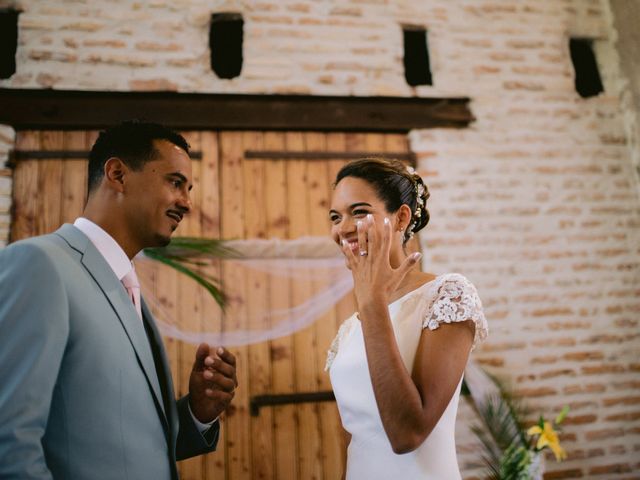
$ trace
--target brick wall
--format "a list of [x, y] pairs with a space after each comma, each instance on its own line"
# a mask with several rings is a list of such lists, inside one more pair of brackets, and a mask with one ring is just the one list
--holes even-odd
[[[435, 272], [458, 270], [471, 278], [481, 291], [492, 330], [489, 342], [474, 354], [486, 367], [509, 382], [534, 411], [551, 415], [567, 403], [572, 407], [563, 439], [570, 457], [563, 465], [548, 460], [549, 478], [636, 478], [640, 473], [640, 338], [638, 326], [640, 309], [640, 206], [637, 177], [631, 159], [638, 151], [628, 143], [629, 102], [623, 103], [625, 83], [614, 46], [616, 35], [608, 5], [605, 0], [456, 0], [316, 2], [305, 0], [246, 2], [165, 1], [75, 2], [21, 0], [18, 72], [0, 87], [111, 90], [169, 90], [205, 92], [428, 96], [468, 95], [477, 121], [465, 131], [431, 130], [411, 132], [411, 143], [432, 191], [432, 222], [424, 234], [427, 268]], [[240, 78], [220, 81], [209, 69], [207, 38], [210, 13], [238, 10], [245, 18], [244, 67]], [[403, 77], [401, 27], [403, 23], [427, 26], [435, 86], [410, 89]], [[606, 92], [595, 98], [581, 99], [574, 90], [567, 35], [594, 37]], [[467, 479], [478, 473], [470, 465], [478, 451], [466, 429], [473, 418], [463, 405], [459, 421], [460, 459]], [[0, 234], [10, 187], [0, 174]], [[12, 143], [12, 130], [0, 130], [1, 145]]]

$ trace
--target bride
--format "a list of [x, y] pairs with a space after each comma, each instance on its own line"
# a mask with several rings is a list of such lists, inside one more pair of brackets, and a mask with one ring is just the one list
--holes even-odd
[[401, 162], [381, 159], [361, 159], [345, 165], [337, 175], [330, 212], [333, 239], [340, 245], [354, 280], [354, 290], [358, 311], [342, 324], [329, 352], [327, 364], [343, 426], [349, 439], [346, 472], [346, 479], [460, 479], [454, 440], [455, 420], [464, 368], [473, 347], [487, 336], [487, 325], [476, 289], [464, 276], [454, 273], [437, 276], [416, 269], [421, 253], [406, 254], [405, 245], [410, 238], [427, 224], [429, 215], [425, 205], [430, 193], [420, 176], [410, 171]]

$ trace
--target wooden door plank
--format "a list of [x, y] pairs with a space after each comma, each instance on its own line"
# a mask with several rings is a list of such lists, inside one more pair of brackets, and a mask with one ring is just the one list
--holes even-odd
[[[61, 159], [48, 159], [38, 161], [38, 182], [40, 195], [38, 199], [39, 211], [37, 229], [39, 234], [48, 233], [56, 230], [61, 225], [61, 213], [62, 193], [61, 189], [63, 172]], [[43, 131], [41, 134], [41, 150], [63, 150], [63, 132], [59, 131]]]
[[[203, 131], [201, 135], [201, 147], [202, 155], [199, 187], [201, 204], [200, 213], [201, 234], [205, 238], [220, 238], [220, 214], [221, 204], [220, 200], [219, 143], [218, 133]], [[220, 419], [221, 434], [216, 451], [204, 457], [204, 473], [203, 478], [225, 479], [225, 459], [226, 455], [225, 426], [225, 415], [223, 414]], [[221, 331], [222, 321], [222, 311], [209, 296], [204, 294], [202, 327], [203, 331]], [[221, 278], [222, 272], [220, 261], [215, 261], [209, 272], [216, 278]]]
[[[287, 209], [289, 202], [289, 192], [287, 186], [287, 162], [277, 159], [265, 160], [267, 194], [264, 211], [267, 222], [268, 237], [289, 238], [289, 226], [290, 222]], [[297, 431], [295, 419], [296, 407], [292, 405], [285, 405], [272, 407], [273, 417], [275, 478], [285, 480], [296, 479], [298, 470]], [[293, 348], [293, 337], [289, 336], [273, 339], [270, 343], [270, 351], [272, 370], [272, 392], [278, 394], [294, 393]], [[290, 287], [270, 288], [269, 296], [270, 306], [279, 308], [290, 307]], [[264, 148], [270, 150], [285, 150], [285, 134], [278, 132], [266, 132], [264, 138]], [[290, 285], [288, 280], [285, 285]]]
[[[38, 162], [34, 160], [21, 160], [16, 166], [14, 172], [13, 199], [13, 215], [10, 240], [12, 242], [33, 236], [38, 234], [38, 199], [40, 195], [38, 184]], [[40, 131], [23, 131], [17, 133], [16, 142], [16, 150], [40, 150]]]
[[[247, 347], [235, 347], [230, 350], [236, 355], [239, 385], [233, 403], [226, 416], [226, 479], [243, 479], [251, 477], [251, 452], [249, 408], [249, 396], [250, 374]], [[220, 148], [221, 233], [222, 237], [227, 239], [244, 238], [245, 215], [244, 200], [244, 181], [242, 173], [244, 149], [242, 132], [225, 132], [220, 134]], [[244, 327], [240, 320], [246, 313], [246, 305], [236, 302], [229, 305], [224, 316], [223, 328], [236, 330]], [[235, 285], [245, 292], [243, 295], [246, 299], [246, 277], [233, 268], [225, 265], [223, 269], [223, 284]]]
[[[322, 466], [318, 460], [321, 456], [320, 423], [319, 412], [317, 406], [313, 404], [301, 404], [297, 407], [298, 419], [298, 435], [299, 469], [298, 478], [313, 479], [323, 479]], [[293, 160], [287, 163], [287, 182], [290, 195], [288, 206], [291, 223], [290, 232], [292, 239], [309, 234], [310, 223], [316, 219], [310, 218], [309, 190], [310, 186], [310, 179], [308, 175], [308, 162], [301, 160]], [[315, 329], [312, 325], [294, 334], [294, 366], [296, 391], [301, 392], [312, 392], [317, 390], [317, 368], [315, 355], [309, 355], [309, 351], [317, 349], [317, 342]], [[287, 148], [298, 151], [307, 149], [306, 140], [303, 134], [293, 132], [287, 134]], [[297, 304], [310, 295], [309, 286], [295, 282], [292, 287], [292, 303]]]
[[[87, 194], [87, 184], [88, 158], [86, 159], [68, 159], [63, 162], [62, 187], [62, 214], [61, 223], [71, 223], [82, 214]], [[68, 131], [63, 133], [63, 146], [65, 150], [77, 150], [86, 151], [89, 147], [86, 132], [82, 131]]]
[[[265, 162], [261, 160], [247, 162], [243, 160], [245, 219], [245, 236], [249, 239], [257, 238], [262, 239], [267, 237], [267, 221], [264, 212], [264, 205], [266, 200], [265, 169]], [[252, 479], [269, 479], [274, 477], [273, 450], [272, 414], [271, 409], [263, 409], [257, 417], [251, 417], [251, 425]], [[248, 356], [251, 382], [247, 386], [250, 396], [266, 394], [272, 392], [270, 352], [268, 342], [259, 342], [248, 346]], [[268, 273], [251, 271], [247, 280], [247, 312], [249, 321], [253, 322], [268, 311], [269, 295]], [[263, 148], [263, 134], [259, 132], [244, 132], [243, 141], [245, 150]]]

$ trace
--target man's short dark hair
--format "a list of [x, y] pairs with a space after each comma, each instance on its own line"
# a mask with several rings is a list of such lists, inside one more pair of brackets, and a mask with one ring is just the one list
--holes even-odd
[[166, 140], [181, 148], [189, 155], [189, 145], [183, 136], [159, 124], [134, 120], [124, 122], [101, 132], [93, 146], [89, 155], [88, 178], [88, 191], [90, 192], [98, 186], [104, 176], [104, 165], [109, 158], [115, 157], [119, 158], [130, 168], [135, 171], [142, 169], [146, 163], [155, 158], [157, 151], [153, 144], [154, 140]]

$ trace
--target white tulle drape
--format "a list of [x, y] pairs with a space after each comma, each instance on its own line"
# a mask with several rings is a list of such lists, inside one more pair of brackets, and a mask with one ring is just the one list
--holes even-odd
[[158, 271], [172, 270], [146, 257], [137, 257], [136, 265], [145, 300], [155, 315], [158, 326], [164, 336], [195, 344], [207, 342], [213, 345], [239, 346], [261, 342], [291, 334], [311, 324], [335, 306], [353, 287], [352, 277], [337, 246], [327, 237], [303, 237], [291, 240], [271, 239], [231, 240], [225, 244], [241, 254], [241, 258], [217, 259], [201, 259], [212, 263], [204, 271], [222, 280], [222, 288], [229, 300], [223, 313], [205, 290], [193, 280], [181, 280], [182, 288], [199, 289], [198, 297], [203, 319], [197, 328], [183, 326], [194, 324], [180, 317], [176, 305], [182, 301], [180, 292], [173, 292], [175, 301], [167, 302], [156, 282]]

